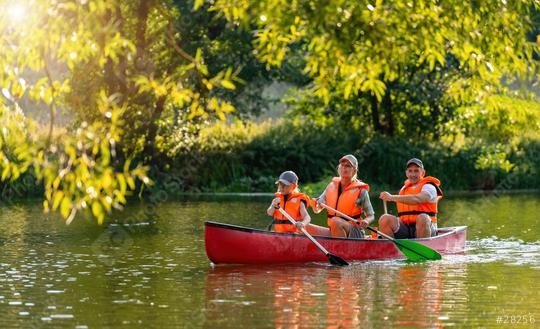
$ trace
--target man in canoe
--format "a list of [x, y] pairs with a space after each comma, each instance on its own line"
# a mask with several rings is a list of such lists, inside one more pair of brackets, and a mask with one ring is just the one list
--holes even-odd
[[437, 206], [438, 202], [442, 196], [442, 192], [440, 188], [440, 181], [432, 176], [425, 177], [425, 170], [422, 161], [416, 158], [411, 158], [406, 165], [406, 180], [398, 195], [393, 195], [387, 192], [382, 192], [379, 197], [385, 201], [396, 202], [398, 213], [398, 217], [387, 214], [382, 215], [379, 220], [380, 231], [390, 236], [398, 239], [419, 238], [425, 238], [437, 235]]
[[[276, 197], [267, 210], [267, 215], [275, 217], [272, 223], [275, 232], [291, 232], [302, 233], [298, 230], [310, 224], [311, 218], [307, 211], [307, 206], [310, 202], [309, 197], [302, 193], [300, 191], [298, 187], [298, 176], [292, 171], [286, 171], [281, 174], [276, 182], [278, 189], [275, 195]], [[289, 222], [287, 218], [281, 214], [278, 208], [282, 208], [286, 212], [296, 221], [296, 226]]]
[[[355, 219], [359, 219], [359, 225], [345, 219], [336, 214], [332, 211], [328, 210], [328, 217], [327, 222], [331, 232], [332, 236], [339, 237], [360, 238], [364, 238], [364, 230], [374, 219], [374, 213], [369, 196], [369, 186], [357, 178], [358, 166], [358, 162], [355, 156], [349, 154], [341, 157], [337, 170], [340, 177], [334, 177], [325, 190], [318, 199], [314, 207], [314, 212], [319, 213], [322, 209], [321, 202]], [[363, 213], [365, 218], [360, 218]]]

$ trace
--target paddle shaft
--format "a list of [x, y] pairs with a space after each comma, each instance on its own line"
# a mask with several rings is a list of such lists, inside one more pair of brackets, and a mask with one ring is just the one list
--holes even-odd
[[[358, 224], [360, 222], [359, 221], [335, 209], [323, 203], [318, 203], [322, 206], [328, 210], [332, 211], [337, 214], [346, 219]], [[396, 241], [393, 238], [379, 231], [374, 229], [369, 226], [367, 226], [367, 229], [380, 235], [392, 241]]]
[[[413, 242], [408, 240], [407, 242], [408, 246], [401, 242], [383, 233], [368, 226], [367, 229], [380, 235], [386, 238], [392, 242], [404, 253], [403, 248], [425, 259], [432, 260], [442, 259], [441, 258], [440, 254], [436, 251], [428, 247], [418, 243]], [[318, 203], [324, 207], [328, 210], [332, 211], [353, 222], [358, 223], [359, 221], [345, 214], [322, 203]], [[429, 252], [429, 254], [424, 253], [419, 250], [414, 250], [418, 248], [422, 248], [425, 252]], [[409, 244], [414, 243], [414, 248]], [[412, 259], [406, 253], [407, 258]]]
[[[301, 228], [300, 230], [326, 255], [328, 256], [329, 252], [319, 243], [304, 229], [306, 228]], [[294, 226], [296, 223], [296, 221], [284, 210], [280, 207], [278, 209], [283, 216], [285, 216]]]

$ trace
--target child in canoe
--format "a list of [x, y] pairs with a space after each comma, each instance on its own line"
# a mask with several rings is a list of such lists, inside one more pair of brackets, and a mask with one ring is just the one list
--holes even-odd
[[[305, 227], [310, 223], [311, 218], [307, 211], [307, 207], [310, 202], [309, 197], [299, 191], [298, 186], [298, 176], [292, 171], [286, 171], [281, 174], [276, 182], [278, 189], [275, 198], [267, 210], [267, 215], [275, 217], [272, 223], [275, 232], [292, 232], [301, 233], [300, 229]], [[286, 212], [296, 221], [296, 225], [293, 225], [277, 208], [282, 208]]]

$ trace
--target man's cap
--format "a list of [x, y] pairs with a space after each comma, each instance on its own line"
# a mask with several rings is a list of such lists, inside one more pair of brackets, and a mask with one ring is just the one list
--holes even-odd
[[294, 183], [298, 183], [298, 176], [292, 171], [284, 171], [279, 177], [275, 184], [277, 184], [280, 182], [286, 185], [290, 185]]
[[350, 154], [343, 156], [339, 161], [340, 163], [344, 161], [348, 161], [357, 171], [358, 169], [358, 162], [355, 156], [351, 154]]
[[408, 159], [406, 166], [406, 168], [408, 168], [410, 164], [414, 164], [423, 169], [425, 169], [424, 168], [423, 164], [421, 160], [417, 158], [413, 158], [409, 160]]

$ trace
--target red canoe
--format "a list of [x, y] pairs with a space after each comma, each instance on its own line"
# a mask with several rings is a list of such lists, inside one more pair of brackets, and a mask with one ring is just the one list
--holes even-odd
[[[280, 233], [208, 221], [205, 224], [205, 246], [208, 257], [214, 264], [260, 264], [283, 263], [328, 262], [327, 258], [305, 235], [292, 233]], [[327, 229], [310, 224], [308, 231], [331, 253], [348, 261], [382, 260], [395, 259], [406, 259], [392, 241], [384, 239], [351, 239], [323, 236], [327, 234]], [[417, 239], [413, 240], [436, 250], [443, 255], [461, 253], [465, 252], [466, 234], [466, 226], [440, 228], [436, 237]]]

